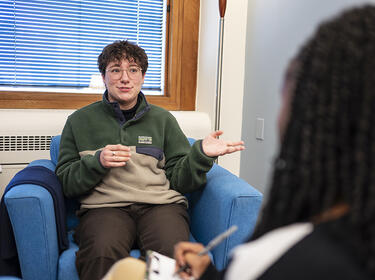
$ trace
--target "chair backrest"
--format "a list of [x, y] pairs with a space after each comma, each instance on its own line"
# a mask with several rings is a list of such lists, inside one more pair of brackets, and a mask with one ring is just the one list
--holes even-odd
[[[75, 199], [67, 198], [65, 199], [65, 203], [67, 214], [66, 212], [67, 224], [67, 230], [69, 231], [73, 229], [77, 226], [79, 221], [75, 214], [75, 212], [79, 209], [80, 205], [78, 201]], [[50, 147], [50, 157], [52, 162], [55, 166], [57, 165], [61, 135], [57, 135], [57, 136], [52, 137]]]
[[57, 136], [52, 137], [50, 145], [50, 157], [52, 162], [56, 165], [57, 165], [58, 158], [59, 152], [59, 148], [61, 139], [61, 135], [57, 135]]

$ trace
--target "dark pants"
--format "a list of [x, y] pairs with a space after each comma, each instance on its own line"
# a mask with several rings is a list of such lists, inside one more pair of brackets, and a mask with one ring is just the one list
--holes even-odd
[[113, 208], [81, 209], [78, 214], [80, 221], [75, 234], [75, 239], [79, 247], [76, 260], [76, 266], [81, 280], [92, 280], [101, 279], [113, 264], [120, 259], [128, 256], [131, 249], [135, 246], [139, 248], [144, 259], [147, 250], [152, 250], [168, 256], [173, 257], [173, 253], [174, 245], [181, 241], [187, 241], [189, 238], [189, 220], [186, 207], [181, 204], [151, 205], [146, 204], [135, 204], [125, 207]]

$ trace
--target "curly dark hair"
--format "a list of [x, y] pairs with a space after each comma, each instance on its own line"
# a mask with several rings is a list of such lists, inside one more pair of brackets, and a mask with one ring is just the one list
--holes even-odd
[[135, 44], [130, 42], [127, 40], [118, 40], [106, 46], [98, 57], [98, 62], [97, 60], [99, 70], [102, 75], [105, 75], [106, 69], [109, 63], [116, 61], [120, 61], [124, 59], [134, 62], [142, 69], [142, 73], [145, 74], [147, 70], [148, 66], [148, 58], [146, 53], [144, 49]]
[[360, 253], [363, 257], [363, 265], [371, 274], [375, 276], [375, 7], [367, 5], [346, 10], [334, 18], [321, 24], [296, 57], [298, 63], [291, 106], [290, 116], [274, 166], [274, 171], [268, 200], [262, 211], [261, 217], [252, 238], [252, 240], [275, 228], [297, 222], [312, 221], [315, 216], [341, 202], [350, 206], [347, 220], [348, 227], [356, 229]]

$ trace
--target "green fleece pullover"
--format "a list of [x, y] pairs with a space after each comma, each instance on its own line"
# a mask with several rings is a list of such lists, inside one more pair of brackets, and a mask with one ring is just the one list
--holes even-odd
[[[58, 163], [56, 169], [56, 173], [62, 184], [64, 193], [68, 197], [78, 197], [82, 208], [121, 207], [136, 203], [162, 204], [173, 203], [187, 203], [186, 198], [181, 194], [200, 189], [206, 182], [206, 174], [212, 166], [214, 159], [205, 155], [202, 151], [201, 140], [195, 142], [191, 148], [189, 143], [172, 114], [161, 108], [147, 103], [144, 95], [140, 92], [141, 102], [134, 117], [130, 120], [126, 121], [117, 103], [109, 103], [105, 93], [102, 101], [94, 103], [76, 111], [69, 116], [62, 133]], [[131, 148], [131, 158], [124, 167], [106, 168], [101, 165], [99, 158], [101, 150], [108, 144], [121, 144]]]

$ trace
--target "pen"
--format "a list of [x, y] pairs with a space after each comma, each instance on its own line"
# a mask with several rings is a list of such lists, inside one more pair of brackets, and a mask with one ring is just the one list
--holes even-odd
[[[198, 256], [201, 256], [206, 254], [215, 247], [219, 244], [238, 229], [239, 228], [235, 225], [232, 226], [232, 227], [220, 234], [210, 241], [204, 249], [198, 253]], [[185, 264], [185, 265], [179, 268], [174, 274], [174, 275], [178, 274], [183, 271], [184, 271], [189, 267], [188, 264]]]

